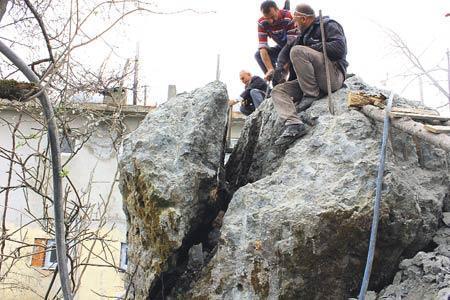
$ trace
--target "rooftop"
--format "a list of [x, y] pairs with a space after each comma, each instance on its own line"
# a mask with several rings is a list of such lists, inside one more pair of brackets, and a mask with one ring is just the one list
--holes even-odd
[[[63, 108], [68, 110], [72, 110], [74, 114], [87, 111], [101, 113], [109, 114], [116, 113], [120, 113], [124, 114], [128, 116], [138, 116], [145, 117], [145, 115], [156, 108], [156, 106], [125, 105], [116, 106], [102, 103], [75, 102], [65, 103]], [[41, 107], [36, 99], [28, 102], [13, 101], [5, 99], [0, 99], [0, 110], [13, 111], [18, 111], [26, 109], [31, 111], [35, 110], [40, 111]], [[55, 108], [59, 110], [59, 107]]]

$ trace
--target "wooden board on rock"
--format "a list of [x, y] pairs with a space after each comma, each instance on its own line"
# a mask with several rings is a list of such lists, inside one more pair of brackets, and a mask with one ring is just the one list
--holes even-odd
[[386, 98], [384, 95], [380, 94], [369, 94], [359, 91], [357, 92], [349, 92], [347, 100], [347, 106], [350, 107], [362, 107], [366, 105], [373, 105], [382, 108], [384, 108], [385, 104], [385, 100]]
[[427, 130], [434, 133], [450, 133], [450, 126], [445, 126], [433, 125], [425, 124], [424, 127]]
[[390, 115], [395, 118], [408, 117], [414, 120], [436, 121], [446, 121], [450, 120], [450, 117], [445, 117], [436, 115], [420, 114], [409, 113], [399, 112], [391, 112]]
[[404, 113], [408, 113], [430, 115], [439, 116], [439, 112], [435, 111], [436, 110], [421, 109], [409, 107], [393, 107], [391, 111], [394, 112]]

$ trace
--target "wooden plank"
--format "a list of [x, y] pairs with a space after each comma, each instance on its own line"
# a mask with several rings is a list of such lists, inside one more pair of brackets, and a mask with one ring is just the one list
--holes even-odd
[[425, 124], [424, 127], [427, 130], [434, 133], [450, 133], [450, 126], [445, 126], [433, 125]]
[[392, 110], [392, 112], [409, 113], [425, 115], [430, 115], [439, 116], [439, 112], [433, 110], [421, 109], [409, 107], [393, 107]]
[[435, 115], [418, 114], [410, 113], [396, 112], [392, 112], [391, 111], [390, 116], [395, 118], [408, 117], [415, 120], [421, 120], [436, 121], [446, 121], [450, 120], [450, 117], [439, 116]]
[[367, 94], [363, 92], [360, 91], [356, 92], [351, 91], [348, 95], [347, 100], [347, 106], [350, 107], [361, 107], [367, 105], [374, 105], [380, 107], [384, 107], [384, 102], [386, 98], [382, 95], [375, 95]]

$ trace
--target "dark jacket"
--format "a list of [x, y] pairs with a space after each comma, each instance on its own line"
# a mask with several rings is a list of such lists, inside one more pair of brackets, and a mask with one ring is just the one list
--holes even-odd
[[[347, 50], [347, 44], [345, 35], [342, 26], [337, 22], [327, 17], [323, 17], [327, 55], [330, 60], [337, 62], [344, 75], [349, 64], [346, 60]], [[282, 66], [290, 62], [290, 51], [293, 46], [298, 45], [308, 46], [309, 47], [320, 52], [323, 51], [320, 26], [320, 20], [318, 16], [312, 25], [303, 33], [303, 32], [294, 40], [285, 45], [281, 51], [278, 58], [277, 65]]]
[[260, 77], [256, 76], [253, 76], [250, 81], [250, 83], [246, 86], [244, 91], [241, 93], [240, 97], [245, 100], [250, 101], [248, 102], [252, 103], [252, 98], [251, 100], [250, 92], [252, 89], [256, 89], [266, 92], [267, 86], [267, 84], [265, 80]]

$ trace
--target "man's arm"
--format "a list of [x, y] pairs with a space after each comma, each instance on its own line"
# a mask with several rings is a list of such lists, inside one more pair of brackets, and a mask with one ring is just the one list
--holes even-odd
[[233, 106], [238, 103], [241, 102], [242, 99], [229, 99], [228, 101], [228, 105], [231, 106]]
[[[337, 22], [331, 21], [326, 23], [325, 30], [326, 36], [326, 40], [325, 45], [326, 43], [327, 54], [330, 60], [334, 61], [341, 59], [346, 56], [347, 50], [346, 39], [342, 28]], [[323, 48], [322, 41], [315, 43], [307, 46], [313, 49], [322, 52]]]
[[274, 67], [271, 61], [267, 48], [260, 48], [260, 54], [263, 62], [267, 70], [265, 77], [266, 81], [273, 73], [274, 69]]
[[250, 96], [250, 90], [251, 90], [249, 86], [246, 86], [245, 90], [242, 92], [239, 98], [244, 100], [246, 99], [248, 99], [252, 98]]
[[287, 38], [287, 42], [289, 42], [296, 39], [296, 38], [300, 33], [298, 28], [289, 11], [286, 14], [286, 17], [291, 19], [290, 23], [287, 26], [286, 30]]
[[293, 46], [296, 44], [297, 40], [298, 39], [294, 39], [294, 40], [289, 41], [281, 50], [278, 56], [277, 62], [277, 66], [279, 66], [279, 68], [283, 68], [284, 67], [289, 63], [290, 63], [290, 52]]
[[272, 64], [268, 51], [269, 46], [268, 43], [268, 34], [263, 25], [259, 22], [258, 23], [258, 32], [259, 48], [259, 52], [262, 60], [267, 70], [265, 77], [266, 77], [270, 76], [273, 72], [274, 67]]
[[267, 88], [267, 83], [265, 80], [258, 76], [255, 76], [249, 85], [249, 87], [247, 87], [251, 90], [252, 89], [257, 89], [265, 92]]

